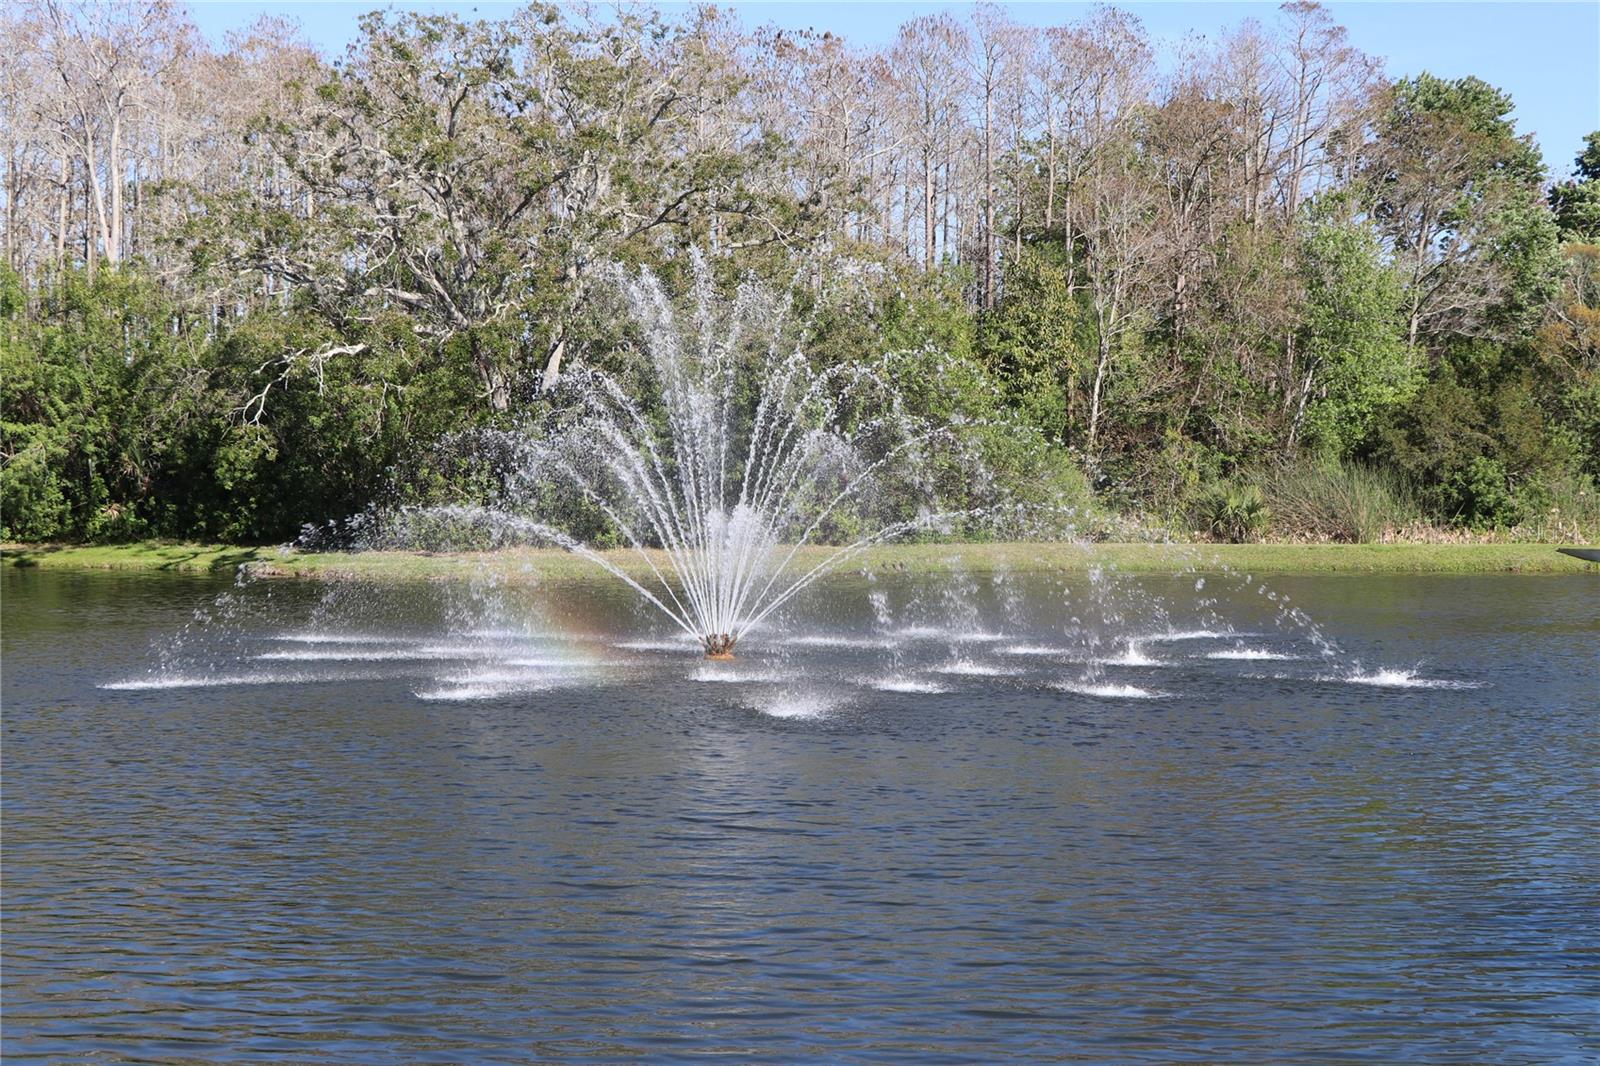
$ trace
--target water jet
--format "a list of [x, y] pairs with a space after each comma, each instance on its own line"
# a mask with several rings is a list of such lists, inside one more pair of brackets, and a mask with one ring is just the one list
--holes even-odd
[[[497, 547], [520, 541], [553, 544], [589, 560], [630, 586], [713, 659], [729, 659], [741, 639], [814, 582], [874, 545], [917, 531], [945, 529], [977, 512], [969, 505], [983, 476], [962, 471], [970, 461], [958, 422], [933, 423], [913, 413], [885, 360], [848, 360], [818, 369], [797, 340], [788, 300], [751, 281], [738, 287], [731, 302], [718, 295], [703, 257], [694, 255], [688, 309], [681, 313], [655, 275], [613, 268], [610, 286], [624, 298], [637, 340], [604, 368], [578, 360], [549, 394], [550, 409], [520, 428], [477, 433], [463, 442], [496, 487], [494, 497], [480, 503], [409, 509], [381, 517], [390, 543], [407, 547], [445, 542]], [[937, 487], [954, 470], [963, 479], [964, 507], [947, 507]], [[624, 561], [595, 547], [601, 536], [621, 546]]]

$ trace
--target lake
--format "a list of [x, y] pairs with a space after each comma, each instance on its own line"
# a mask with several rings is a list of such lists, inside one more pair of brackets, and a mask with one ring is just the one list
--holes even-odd
[[664, 1060], [714, 1055], [733, 1061], [1400, 1062], [1588, 1063], [1600, 1058], [1600, 586], [1593, 576], [1101, 576], [833, 579], [725, 664], [708, 663], [613, 587], [598, 583], [365, 585], [8, 569], [4, 571], [5, 1061], [378, 1063]]

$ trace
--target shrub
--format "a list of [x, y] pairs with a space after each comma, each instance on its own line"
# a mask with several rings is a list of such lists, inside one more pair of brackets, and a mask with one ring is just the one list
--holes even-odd
[[1600, 537], [1600, 491], [1589, 478], [1579, 475], [1567, 475], [1554, 477], [1524, 486], [1518, 495], [1522, 508], [1521, 522], [1514, 531], [1518, 538], [1545, 541], [1592, 542]]
[[1254, 478], [1271, 506], [1273, 534], [1284, 537], [1356, 543], [1380, 541], [1388, 531], [1412, 524], [1420, 517], [1420, 509], [1409, 489], [1394, 475], [1365, 465], [1324, 460], [1311, 460], [1271, 467], [1259, 472]]
[[1118, 477], [1105, 491], [1106, 497], [1128, 511], [1143, 506], [1161, 525], [1181, 526], [1193, 517], [1194, 506], [1200, 496], [1212, 483], [1225, 480], [1227, 456], [1215, 448], [1193, 440], [1174, 429], [1166, 429], [1160, 446], [1133, 451], [1119, 464]]
[[1192, 512], [1198, 528], [1217, 538], [1237, 543], [1255, 540], [1265, 533], [1271, 521], [1271, 511], [1261, 490], [1253, 485], [1241, 485], [1224, 482], [1214, 482], [1202, 489], [1193, 505]]
[[1454, 471], [1445, 481], [1445, 488], [1456, 502], [1467, 525], [1474, 529], [1503, 528], [1518, 525], [1523, 517], [1523, 507], [1511, 487], [1505, 465], [1500, 459], [1487, 456], [1476, 456], [1469, 461], [1464, 469]]
[[1481, 531], [1510, 528], [1539, 513], [1543, 503], [1537, 487], [1583, 468], [1582, 439], [1550, 416], [1560, 405], [1549, 395], [1525, 348], [1501, 348], [1476, 342], [1453, 349], [1439, 365], [1432, 379], [1406, 404], [1387, 414], [1367, 444], [1367, 455], [1404, 474], [1433, 519]]

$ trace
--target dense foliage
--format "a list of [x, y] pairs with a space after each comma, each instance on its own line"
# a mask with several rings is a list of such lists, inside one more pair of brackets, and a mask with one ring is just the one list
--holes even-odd
[[1383, 80], [1320, 6], [1290, 2], [1270, 29], [1251, 21], [1162, 76], [1138, 20], [1112, 8], [1043, 32], [1021, 30], [995, 9], [910, 20], [888, 50], [862, 53], [833, 36], [744, 30], [720, 14], [581, 13], [538, 4], [504, 20], [470, 21], [439, 14], [372, 14], [338, 63], [321, 58], [281, 22], [266, 21], [217, 52], [170, 3], [72, 8], [42, 0], [0, 14], [0, 154], [4, 241], [0, 286], [0, 535], [17, 540], [179, 537], [263, 543], [378, 502], [472, 494], [469, 475], [438, 459], [437, 441], [547, 417], [562, 373], [585, 362], [625, 374], [633, 340], [604, 281], [607, 263], [647, 265], [681, 285], [691, 247], [704, 250], [724, 285], [752, 275], [791, 293], [819, 365], [893, 353], [899, 383], [924, 415], [962, 418], [993, 474], [1021, 498], [1081, 500], [1090, 484], [1102, 504], [1210, 536], [1372, 539], [1429, 525], [1567, 535], [1600, 527], [1600, 132], [1590, 136], [1572, 175], [1552, 184], [1533, 141], [1517, 133], [1507, 95], [1475, 78]]

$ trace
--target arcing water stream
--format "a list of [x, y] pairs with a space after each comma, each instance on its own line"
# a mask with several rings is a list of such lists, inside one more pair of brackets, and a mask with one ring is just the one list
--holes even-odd
[[[714, 657], [728, 656], [745, 635], [807, 587], [871, 546], [974, 514], [942, 508], [924, 470], [931, 452], [961, 452], [959, 434], [913, 416], [881, 364], [860, 362], [815, 369], [804, 351], [787, 347], [788, 304], [758, 284], [744, 283], [723, 313], [705, 263], [695, 258], [691, 311], [682, 322], [661, 282], [648, 272], [615, 278], [638, 328], [643, 359], [631, 384], [597, 368], [581, 368], [563, 378], [560, 419], [533, 432], [494, 435], [502, 491], [494, 504], [432, 508], [387, 516], [386, 542], [404, 544], [415, 528], [470, 527], [498, 544], [521, 539], [554, 544], [585, 557], [626, 583]], [[641, 565], [635, 573], [594, 548], [570, 528], [540, 514], [553, 492], [580, 499], [604, 520]], [[817, 560], [802, 551], [824, 539], [834, 546]]]

